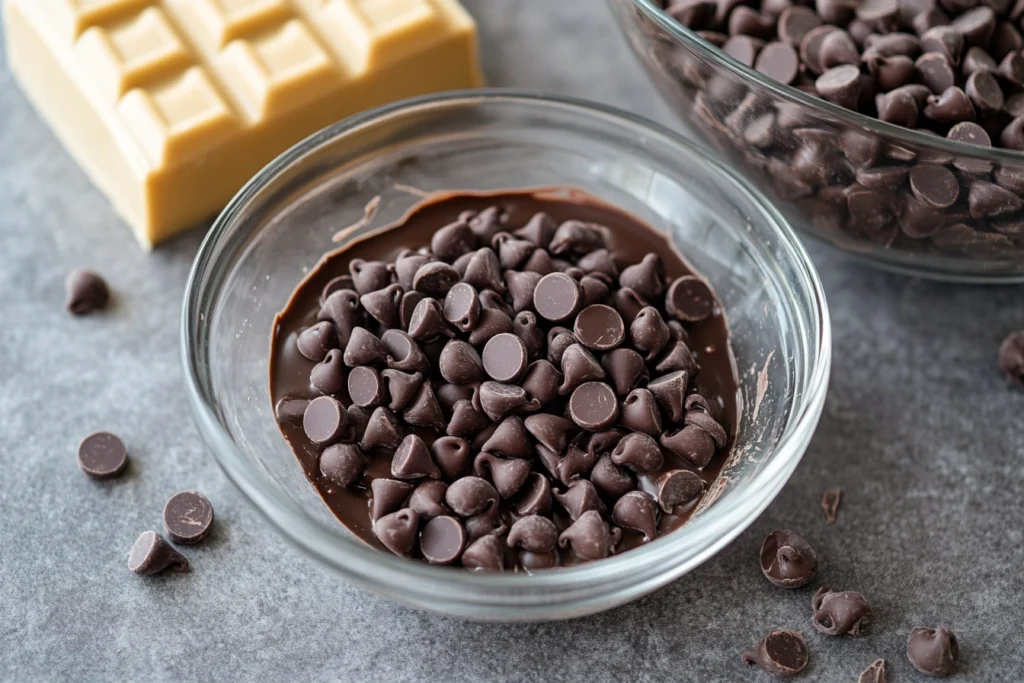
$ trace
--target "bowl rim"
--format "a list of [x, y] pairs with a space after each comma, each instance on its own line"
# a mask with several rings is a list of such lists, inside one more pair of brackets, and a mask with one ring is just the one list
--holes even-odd
[[966, 156], [1024, 167], [1024, 151], [1011, 150], [999, 147], [985, 147], [925, 133], [886, 122], [840, 106], [806, 93], [794, 87], [780, 83], [743, 64], [699, 36], [695, 32], [673, 18], [652, 0], [628, 0], [635, 6], [642, 10], [665, 31], [710, 62], [766, 89], [782, 99], [814, 109], [823, 111], [847, 124], [912, 145], [926, 147], [958, 156]]
[[[388, 581], [424, 581], [422, 587], [407, 583], [385, 595], [404, 602], [403, 590], [420, 594], [439, 586], [454, 589], [499, 590], [517, 594], [602, 584], [629, 570], [639, 571], [650, 564], [669, 560], [701, 533], [707, 540], [698, 544], [692, 567], [704, 561], [745, 529], [775, 497], [801, 459], [821, 415], [831, 367], [831, 323], [824, 290], [809, 255], [783, 214], [752, 184], [712, 156], [711, 152], [665, 126], [614, 107], [581, 99], [526, 90], [496, 89], [460, 90], [419, 96], [380, 106], [342, 120], [315, 133], [288, 149], [251, 178], [222, 211], [201, 243], [187, 280], [180, 322], [180, 351], [189, 403], [197, 427], [226, 476], [282, 537], [327, 566], [362, 585], [388, 585]], [[810, 326], [802, 341], [808, 346], [806, 386], [800, 403], [793, 403], [788, 424], [773, 446], [771, 459], [749, 482], [771, 492], [750, 507], [736, 506], [728, 514], [702, 515], [688, 523], [689, 534], [669, 534], [639, 548], [601, 560], [530, 575], [511, 572], [467, 572], [460, 568], [434, 566], [384, 553], [356, 539], [340, 539], [255, 472], [218, 417], [217, 405], [210, 381], [202, 367], [208, 348], [206, 334], [210, 321], [200, 317], [209, 279], [223, 287], [216, 258], [235, 220], [257, 193], [294, 163], [323, 144], [417, 110], [505, 102], [539, 110], [559, 109], [626, 125], [685, 149], [711, 166], [756, 206], [779, 242], [776, 252], [785, 252], [813, 309], [807, 314]], [[584, 607], [579, 613], [595, 611]]]

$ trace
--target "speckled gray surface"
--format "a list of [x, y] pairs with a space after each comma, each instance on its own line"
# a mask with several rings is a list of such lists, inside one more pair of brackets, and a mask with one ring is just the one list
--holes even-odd
[[[1024, 289], [942, 286], [883, 274], [814, 248], [833, 311], [835, 349], [831, 390], [819, 430], [798, 472], [763, 516], [723, 552], [689, 575], [643, 600], [598, 616], [562, 623], [508, 626], [465, 623], [407, 610], [346, 585], [275, 536], [219, 471], [190, 423], [179, 367], [177, 331], [180, 294], [201, 235], [194, 233], [145, 255], [31, 109], [5, 69], [0, 69], [0, 629], [0, 680], [469, 680], [704, 681], [768, 680], [743, 668], [739, 653], [776, 625], [806, 632], [813, 660], [804, 680], [851, 682], [877, 656], [889, 660], [893, 681], [922, 680], [903, 658], [906, 635], [913, 625], [947, 623], [960, 635], [963, 681], [1024, 679], [1024, 502], [1024, 392], [1009, 387], [997, 370], [994, 351], [1006, 330], [1024, 326]], [[480, 22], [489, 82], [587, 96], [670, 121], [597, 0], [575, 2], [474, 0], [468, 4]], [[877, 615], [868, 635], [857, 641], [823, 639], [809, 629], [809, 591], [774, 590], [759, 574], [755, 553], [765, 532], [779, 525], [803, 531], [822, 556], [822, 577], [837, 587], [864, 591]], [[203, 490], [217, 507], [218, 525], [209, 543], [187, 551], [195, 571], [144, 580], [127, 573], [125, 554], [139, 531], [157, 527], [166, 497], [187, 486]], [[99, 427], [121, 433], [133, 455], [129, 474], [117, 482], [97, 484], [78, 472], [73, 452], [82, 435]], [[76, 321], [62, 312], [63, 275], [79, 264], [101, 269], [117, 292], [117, 306], [108, 314]], [[838, 524], [827, 527], [817, 506], [823, 489], [832, 485], [845, 489]]]

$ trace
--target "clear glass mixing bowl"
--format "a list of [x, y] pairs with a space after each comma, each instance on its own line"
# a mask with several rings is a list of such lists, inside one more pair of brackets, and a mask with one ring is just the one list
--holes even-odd
[[[830, 366], [830, 326], [823, 292], [808, 257], [781, 215], [754, 189], [679, 135], [625, 113], [576, 101], [497, 91], [442, 94], [398, 103], [351, 118], [308, 138], [261, 171], [234, 199], [218, 219], [198, 253], [187, 288], [182, 321], [182, 355], [195, 421], [219, 463], [232, 481], [283, 536], [345, 578], [404, 604], [468, 618], [494, 621], [565, 618], [604, 610], [650, 592], [701, 564], [747, 527], [780, 491], [803, 455], [823, 407]], [[334, 244], [333, 233], [360, 220], [370, 199], [380, 197], [376, 214], [346, 240], [395, 219], [420, 198], [413, 190], [487, 189], [573, 185], [630, 210], [669, 232], [696, 268], [710, 279], [725, 306], [742, 388], [743, 406], [735, 452], [698, 513], [686, 527], [636, 550], [593, 563], [528, 575], [475, 573], [411, 561], [372, 549], [348, 533], [319, 498], [277, 429], [268, 393], [268, 357], [272, 320], [308, 269]]]
[[[689, 137], [711, 147], [773, 199], [798, 230], [887, 269], [937, 279], [974, 282], [1024, 282], [1024, 212], [1011, 213], [992, 219], [971, 217], [967, 199], [971, 182], [995, 183], [1024, 198], [1024, 152], [976, 146], [896, 126], [841, 107], [775, 81], [742, 64], [673, 19], [653, 0], [608, 0], [633, 49], [671, 108], [680, 117]], [[914, 201], [905, 173], [917, 162], [947, 166], [960, 181], [959, 200], [950, 208], [936, 211]], [[861, 181], [881, 183], [852, 200], [856, 205], [851, 210], [850, 188], [860, 188]], [[809, 154], [811, 146], [819, 146], [821, 153]], [[824, 168], [813, 163], [814, 158], [825, 160]], [[874, 179], [864, 178], [877, 168]]]

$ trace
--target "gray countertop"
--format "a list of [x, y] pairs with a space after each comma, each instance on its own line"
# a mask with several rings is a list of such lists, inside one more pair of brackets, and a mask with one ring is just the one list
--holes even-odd
[[[773, 627], [797, 628], [807, 634], [813, 660], [804, 680], [851, 682], [877, 656], [889, 660], [893, 681], [922, 680], [904, 659], [906, 635], [913, 626], [946, 623], [959, 634], [963, 655], [961, 680], [1024, 680], [1024, 427], [1024, 392], [1009, 386], [996, 367], [996, 348], [1007, 330], [1024, 327], [1023, 290], [934, 284], [876, 272], [845, 257], [811, 246], [830, 300], [835, 336], [832, 384], [820, 427], [799, 469], [776, 501], [746, 533], [697, 570], [645, 599], [594, 617], [559, 623], [508, 625], [466, 623], [404, 609], [346, 584], [275, 536], [222, 475], [191, 424], [179, 367], [177, 317], [186, 274], [201, 237], [196, 231], [146, 255], [35, 114], [4, 67], [0, 72], [0, 634], [0, 680], [588, 680], [768, 680], [743, 668], [739, 653]], [[602, 2], [469, 1], [478, 20], [489, 82], [577, 95], [620, 105], [668, 123], [672, 121], [619, 36]], [[803, 532], [820, 553], [823, 577], [836, 587], [863, 591], [876, 613], [866, 638], [829, 641], [810, 630], [810, 592], [776, 590], [761, 577], [755, 555], [765, 532], [781, 525]], [[140, 580], [125, 569], [126, 552], [141, 530], [159, 528], [162, 505], [173, 492], [194, 486], [215, 504], [218, 521], [212, 540], [190, 551], [194, 572]], [[97, 428], [122, 434], [133, 456], [130, 472], [118, 481], [99, 485], [80, 474], [73, 455], [79, 438]], [[62, 308], [64, 274], [74, 266], [93, 266], [106, 274], [117, 293], [116, 307], [106, 315], [73, 320]], [[823, 490], [834, 485], [845, 490], [838, 523], [827, 527], [818, 505]]]

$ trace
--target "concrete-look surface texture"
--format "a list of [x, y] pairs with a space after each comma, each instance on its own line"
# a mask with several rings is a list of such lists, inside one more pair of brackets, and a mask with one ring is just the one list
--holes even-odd
[[[272, 530], [222, 474], [191, 424], [178, 350], [179, 310], [187, 272], [203, 234], [196, 230], [147, 255], [26, 102], [5, 65], [0, 70], [0, 495], [0, 680], [7, 681], [331, 681], [768, 681], [767, 675], [745, 668], [740, 653], [774, 627], [803, 631], [812, 661], [800, 680], [851, 682], [877, 656], [888, 660], [892, 682], [925, 680], [905, 660], [906, 639], [911, 627], [946, 624], [959, 635], [963, 659], [957, 681], [1024, 680], [1024, 391], [1007, 383], [995, 363], [998, 344], [1009, 330], [1024, 327], [1024, 289], [935, 284], [883, 273], [811, 244], [829, 298], [834, 328], [834, 363], [828, 399], [819, 428], [796, 474], [765, 513], [727, 548], [693, 572], [642, 600], [596, 616], [566, 622], [510, 625], [469, 623], [413, 611], [357, 589], [297, 552]], [[466, 4], [479, 21], [488, 82], [590, 98], [623, 107], [671, 125], [672, 120], [599, 1], [474, 0]], [[875, 619], [861, 639], [825, 638], [810, 627], [812, 589], [778, 590], [761, 577], [756, 555], [765, 533], [781, 526], [803, 533], [820, 554], [820, 583], [865, 593]], [[216, 506], [216, 531], [206, 543], [186, 550], [194, 571], [142, 579], [126, 570], [127, 551], [142, 530], [161, 529], [160, 512], [168, 496], [187, 487], [203, 491]], [[98, 484], [81, 474], [74, 458], [79, 439], [98, 428], [122, 435], [132, 456], [128, 473], [118, 480]], [[103, 271], [117, 296], [106, 314], [76, 320], [63, 311], [63, 279], [79, 265]], [[838, 522], [827, 526], [818, 501], [830, 486], [844, 489]]]

